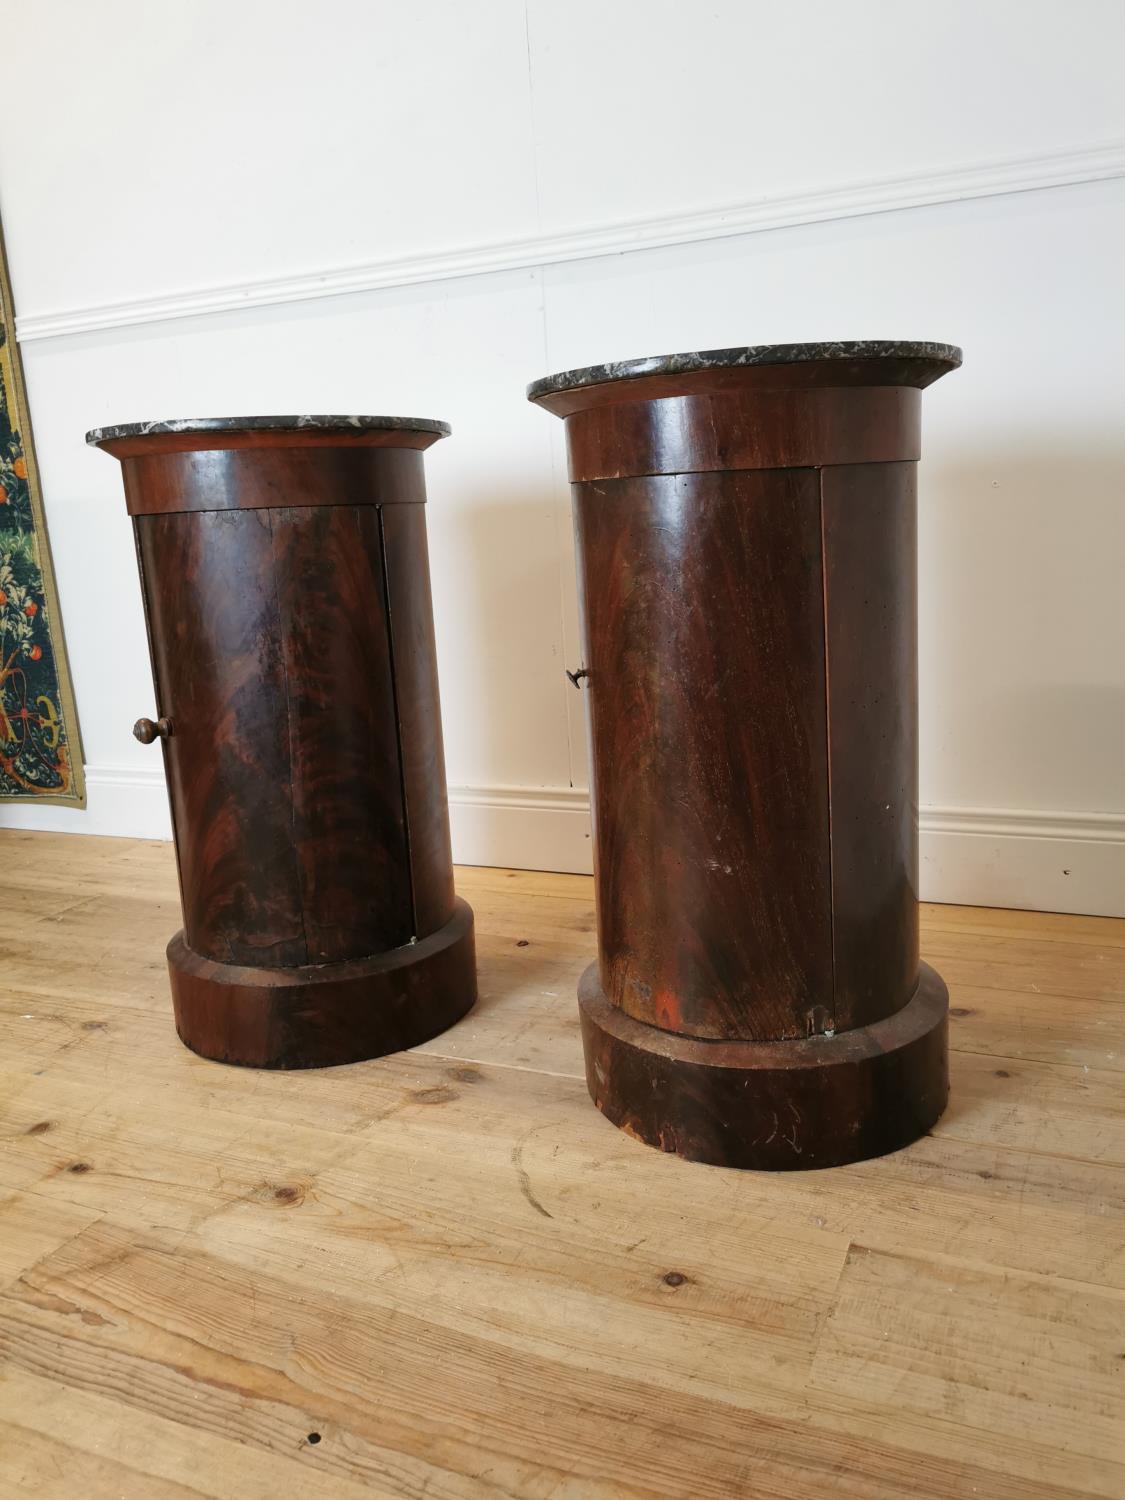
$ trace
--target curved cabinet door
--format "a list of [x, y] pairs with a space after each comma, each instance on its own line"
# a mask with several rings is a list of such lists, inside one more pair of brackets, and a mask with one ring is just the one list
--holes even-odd
[[397, 719], [388, 633], [383, 545], [377, 506], [323, 506], [144, 515], [134, 518], [152, 639], [159, 711], [173, 722], [165, 753], [181, 877], [186, 942], [197, 954], [223, 963], [285, 967], [342, 961], [400, 946], [414, 935]]
[[831, 1023], [832, 963], [829, 822], [819, 485], [815, 469], [649, 476], [575, 485], [591, 724], [602, 983], [607, 998], [634, 1019], [691, 1037], [775, 1040], [812, 1035]]

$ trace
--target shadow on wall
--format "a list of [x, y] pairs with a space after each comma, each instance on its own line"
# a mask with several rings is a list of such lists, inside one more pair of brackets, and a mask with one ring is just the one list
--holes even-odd
[[1122, 651], [1122, 561], [1125, 557], [1125, 447], [1094, 444], [1075, 450], [1067, 443], [1031, 447], [1022, 433], [998, 442], [966, 463], [922, 463], [919, 532], [923, 803], [1085, 811], [1125, 811], [1125, 655]]
[[532, 490], [507, 498], [469, 493], [440, 520], [440, 511], [430, 510], [430, 543], [434, 569], [435, 610], [441, 620], [443, 671], [441, 683], [449, 786], [566, 784], [570, 775], [566, 693], [572, 690], [564, 674], [557, 496]]

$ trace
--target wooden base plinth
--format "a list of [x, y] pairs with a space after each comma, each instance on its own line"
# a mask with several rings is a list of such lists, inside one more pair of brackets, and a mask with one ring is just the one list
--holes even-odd
[[453, 917], [444, 927], [417, 943], [363, 959], [318, 966], [275, 969], [226, 965], [202, 958], [187, 946], [181, 931], [169, 942], [168, 957], [177, 1031], [184, 1044], [208, 1059], [246, 1066], [281, 1069], [313, 1068], [366, 1060], [408, 1048], [438, 1035], [470, 1010], [476, 998], [473, 916], [470, 907], [458, 898]]
[[938, 974], [923, 963], [917, 988], [907, 1005], [887, 1019], [829, 1037], [775, 1042], [719, 1042], [686, 1037], [637, 1022], [605, 999], [595, 963], [581, 976], [579, 996], [588, 1086], [595, 1104], [615, 1125], [643, 1142], [691, 1160], [746, 1169], [797, 1170], [828, 1167], [878, 1156], [905, 1146], [926, 1132], [942, 1114], [948, 1097], [947, 1021], [949, 992]]

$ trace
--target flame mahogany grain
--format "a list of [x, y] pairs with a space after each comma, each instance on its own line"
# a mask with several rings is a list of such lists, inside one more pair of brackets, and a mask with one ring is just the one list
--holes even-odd
[[934, 1124], [947, 1102], [947, 992], [938, 974], [919, 962], [917, 908], [916, 465], [921, 388], [951, 367], [947, 360], [873, 358], [627, 377], [539, 392], [533, 399], [565, 419], [575, 508], [591, 734], [599, 961], [583, 975], [579, 995], [590, 1094], [606, 1116], [640, 1140], [690, 1159], [745, 1168], [799, 1169], [850, 1162], [902, 1147]]
[[399, 431], [129, 434], [99, 443], [121, 458], [136, 537], [159, 713], [171, 726], [163, 742], [185, 919], [168, 952], [177, 1030], [187, 1046], [209, 1058], [259, 1067], [307, 1067], [354, 1061], [416, 1044], [444, 1030], [476, 999], [472, 912], [454, 897], [430, 599], [421, 453], [437, 433]]
[[590, 645], [589, 709], [594, 759], [602, 984], [607, 998], [638, 1020], [698, 1038], [805, 1037], [809, 1013], [832, 988], [829, 869], [824, 858], [829, 825], [819, 494], [813, 470], [687, 474], [580, 484], [574, 487], [585, 621]]

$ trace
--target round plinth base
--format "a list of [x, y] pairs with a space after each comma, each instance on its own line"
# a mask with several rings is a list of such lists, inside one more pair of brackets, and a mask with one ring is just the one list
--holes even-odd
[[457, 899], [453, 916], [445, 926], [417, 943], [363, 959], [318, 966], [273, 969], [222, 964], [201, 957], [188, 947], [181, 931], [169, 942], [168, 957], [177, 1033], [191, 1050], [212, 1060], [259, 1068], [298, 1069], [357, 1062], [412, 1047], [441, 1033], [472, 1008], [476, 998], [473, 914], [466, 902]]
[[618, 1127], [643, 1142], [691, 1160], [746, 1169], [797, 1170], [834, 1166], [881, 1155], [905, 1146], [926, 1132], [940, 1116], [948, 1099], [947, 988], [936, 972], [923, 963], [917, 988], [907, 1005], [887, 1019], [829, 1037], [775, 1042], [718, 1042], [684, 1037], [637, 1022], [606, 1001], [594, 963], [581, 976], [579, 995], [588, 1087], [595, 1104]]

